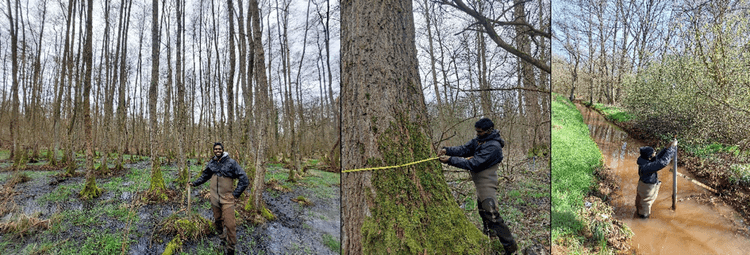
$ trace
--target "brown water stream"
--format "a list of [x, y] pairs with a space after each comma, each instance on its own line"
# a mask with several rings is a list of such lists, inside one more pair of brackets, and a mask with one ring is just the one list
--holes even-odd
[[[614, 172], [616, 180], [620, 187], [611, 198], [615, 217], [626, 223], [634, 233], [632, 246], [638, 254], [750, 254], [750, 239], [739, 230], [746, 227], [735, 211], [713, 195], [699, 202], [694, 198], [711, 193], [681, 177], [677, 178], [677, 198], [676, 211], [671, 209], [672, 203], [672, 174], [673, 162], [666, 168], [658, 172], [659, 178], [662, 182], [657, 199], [652, 207], [650, 219], [634, 218], [635, 208], [634, 203], [638, 178], [636, 161], [639, 156], [638, 148], [642, 146], [652, 146], [632, 138], [622, 130], [606, 121], [600, 114], [585, 107], [578, 105], [591, 134], [600, 149], [606, 165]], [[694, 177], [679, 166], [677, 172]]]

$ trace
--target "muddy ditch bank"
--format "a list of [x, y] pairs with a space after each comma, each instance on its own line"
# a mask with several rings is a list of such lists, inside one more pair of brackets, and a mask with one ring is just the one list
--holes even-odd
[[[97, 179], [97, 186], [105, 190], [101, 196], [90, 201], [82, 201], [76, 197], [86, 181], [83, 177], [60, 178], [55, 176], [62, 171], [24, 171], [32, 180], [14, 185], [12, 199], [7, 206], [11, 208], [10, 212], [0, 216], [0, 224], [14, 221], [22, 215], [34, 217], [42, 220], [49, 219], [52, 223], [48, 229], [20, 234], [16, 232], [0, 234], [0, 254], [161, 254], [172, 237], [155, 237], [154, 233], [158, 224], [171, 215], [185, 209], [185, 201], [177, 197], [170, 201], [158, 204], [138, 204], [140, 193], [148, 188], [150, 171], [148, 161], [125, 165], [128, 169], [111, 177]], [[280, 179], [279, 183], [292, 189], [288, 193], [267, 188], [263, 194], [267, 207], [277, 218], [272, 221], [257, 225], [247, 222], [237, 226], [238, 248], [239, 254], [340, 254], [340, 191], [338, 177], [332, 178], [333, 173], [310, 170], [310, 174], [296, 184], [289, 184]], [[201, 239], [185, 241], [180, 252], [188, 254], [219, 254], [224, 251], [217, 236], [210, 235]], [[204, 185], [192, 190], [192, 210], [213, 223], [213, 215], [206, 195], [208, 187]], [[176, 189], [174, 182], [177, 173], [173, 166], [162, 167], [165, 182], [170, 189]], [[13, 172], [0, 172], [0, 189], [8, 182]], [[269, 168], [267, 176], [281, 176], [287, 173], [285, 169]], [[291, 200], [303, 196], [314, 204], [303, 206]]]

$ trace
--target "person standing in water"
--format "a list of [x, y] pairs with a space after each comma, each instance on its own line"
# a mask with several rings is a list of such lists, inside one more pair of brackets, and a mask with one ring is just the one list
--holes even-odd
[[659, 188], [661, 183], [658, 179], [657, 172], [667, 166], [676, 153], [677, 145], [677, 141], [676, 140], [670, 144], [670, 147], [663, 149], [657, 154], [653, 148], [648, 146], [641, 147], [639, 148], [640, 156], [637, 160], [639, 179], [637, 187], [637, 192], [635, 202], [637, 216], [645, 219], [650, 217], [651, 207], [658, 195]]

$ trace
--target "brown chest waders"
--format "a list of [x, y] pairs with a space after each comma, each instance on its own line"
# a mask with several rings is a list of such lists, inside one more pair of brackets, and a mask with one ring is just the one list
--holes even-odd
[[496, 164], [480, 172], [476, 173], [471, 172], [471, 176], [475, 186], [477, 194], [477, 200], [478, 210], [483, 222], [484, 229], [484, 233], [490, 235], [490, 237], [497, 237], [504, 247], [506, 254], [510, 254], [517, 249], [517, 245], [509, 229], [500, 215], [498, 209], [496, 199], [496, 193], [498, 185], [497, 171], [500, 164]]
[[[225, 242], [227, 251], [234, 251], [237, 242], [235, 214], [234, 215], [235, 200], [233, 194], [233, 179], [214, 175], [210, 178], [210, 201], [212, 206], [212, 210], [214, 214], [214, 225], [220, 238]], [[226, 228], [226, 233], [224, 232], [224, 228]]]

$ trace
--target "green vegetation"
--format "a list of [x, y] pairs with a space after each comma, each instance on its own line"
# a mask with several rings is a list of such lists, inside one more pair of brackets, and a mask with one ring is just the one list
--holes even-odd
[[583, 229], [584, 225], [577, 212], [583, 208], [583, 198], [590, 190], [594, 181], [594, 170], [602, 165], [602, 156], [596, 144], [590, 137], [588, 127], [584, 124], [582, 116], [573, 103], [563, 96], [553, 93], [555, 99], [552, 103], [552, 161], [551, 165], [552, 173], [552, 238], [554, 242], [565, 236], [578, 236], [578, 232]]
[[609, 120], [620, 122], [626, 122], [631, 120], [635, 118], [624, 109], [619, 107], [610, 105], [606, 105], [599, 103], [595, 103], [593, 108], [603, 113], [604, 116]]
[[131, 240], [123, 242], [122, 237], [122, 233], [100, 233], [94, 232], [87, 235], [85, 241], [81, 242], [77, 240], [75, 241], [70, 241], [65, 244], [59, 252], [61, 254], [78, 254], [82, 255], [99, 254], [117, 254], [121, 253], [123, 244], [124, 242], [126, 244], [125, 249], [127, 250], [128, 245], [135, 241]]
[[730, 166], [729, 182], [733, 184], [739, 184], [745, 186], [750, 186], [750, 164], [734, 164]]
[[340, 174], [328, 172], [313, 169], [309, 169], [306, 177], [298, 181], [300, 184], [305, 186], [312, 190], [313, 194], [318, 198], [333, 198], [334, 195], [331, 191], [331, 187], [340, 185]]
[[10, 158], [10, 150], [0, 150], [0, 160], [6, 160]]
[[60, 185], [52, 192], [45, 194], [40, 198], [39, 202], [62, 202], [71, 201], [76, 197], [72, 196], [74, 190], [80, 190], [83, 186], [80, 184], [72, 184], [68, 185]]
[[341, 244], [339, 240], [335, 238], [331, 235], [327, 233], [326, 233], [324, 234], [323, 235], [323, 241], [324, 245], [331, 249], [333, 251], [340, 254], [341, 250]]
[[710, 144], [697, 144], [693, 143], [681, 144], [680, 148], [686, 151], [695, 156], [702, 158], [707, 158], [717, 153], [727, 153], [731, 154], [736, 157], [740, 155], [740, 151], [738, 146], [730, 146], [714, 142]]

